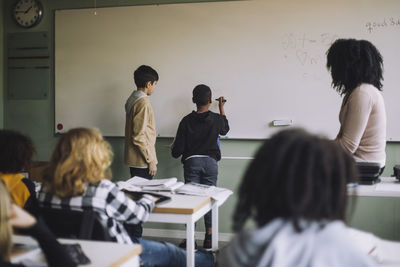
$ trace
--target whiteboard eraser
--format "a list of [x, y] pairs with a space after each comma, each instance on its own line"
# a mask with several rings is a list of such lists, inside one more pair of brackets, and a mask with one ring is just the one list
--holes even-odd
[[273, 120], [272, 123], [273, 126], [288, 126], [292, 125], [293, 121], [288, 119], [284, 120]]

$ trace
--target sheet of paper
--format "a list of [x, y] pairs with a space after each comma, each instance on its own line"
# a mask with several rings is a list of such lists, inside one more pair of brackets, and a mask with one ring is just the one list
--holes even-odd
[[391, 191], [400, 192], [400, 182], [399, 184], [387, 183], [378, 183], [375, 190], [378, 191]]

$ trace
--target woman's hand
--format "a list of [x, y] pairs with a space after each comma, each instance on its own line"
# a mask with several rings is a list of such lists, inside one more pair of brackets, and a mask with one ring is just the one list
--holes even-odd
[[10, 222], [12, 227], [18, 228], [22, 228], [24, 229], [32, 227], [36, 222], [36, 219], [31, 215], [27, 212], [18, 206], [14, 204], [12, 204], [11, 209], [11, 217]]

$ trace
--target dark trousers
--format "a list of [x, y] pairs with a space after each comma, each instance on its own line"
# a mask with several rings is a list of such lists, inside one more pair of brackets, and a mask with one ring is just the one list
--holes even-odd
[[[153, 176], [150, 176], [149, 172], [149, 168], [138, 168], [130, 167], [129, 166], [130, 170], [131, 177], [136, 176], [137, 176], [151, 180], [152, 178], [153, 180]], [[131, 236], [138, 238], [142, 237], [142, 235], [143, 229], [142, 224], [133, 225], [131, 224], [126, 224], [125, 226], [126, 230], [130, 233]]]
[[130, 167], [129, 166], [130, 170], [131, 177], [136, 176], [137, 176], [151, 180], [153, 179], [153, 175], [152, 177], [149, 173], [149, 168], [140, 168]]

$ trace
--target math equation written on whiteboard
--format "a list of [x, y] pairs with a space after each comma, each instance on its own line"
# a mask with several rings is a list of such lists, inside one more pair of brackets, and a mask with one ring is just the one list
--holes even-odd
[[303, 66], [318, 65], [325, 61], [325, 54], [321, 53], [321, 49], [325, 51], [339, 36], [336, 34], [324, 33], [313, 35], [308, 34], [304, 33], [300, 34], [290, 33], [284, 35], [282, 41], [282, 46], [285, 52], [284, 57], [286, 59], [294, 57], [299, 64]]
[[400, 17], [398, 18], [390, 17], [388, 18], [384, 18], [380, 21], [370, 21], [365, 24], [366, 29], [368, 33], [372, 33], [377, 30], [385, 28], [399, 27], [397, 28], [400, 29]]
[[289, 33], [283, 35], [281, 42], [284, 60], [289, 64], [295, 63], [301, 69], [297, 72], [303, 79], [310, 80], [319, 81], [323, 80], [326, 74], [323, 67], [326, 62], [326, 52], [333, 42], [338, 38], [338, 34], [326, 33], [315, 34], [303, 33]]

